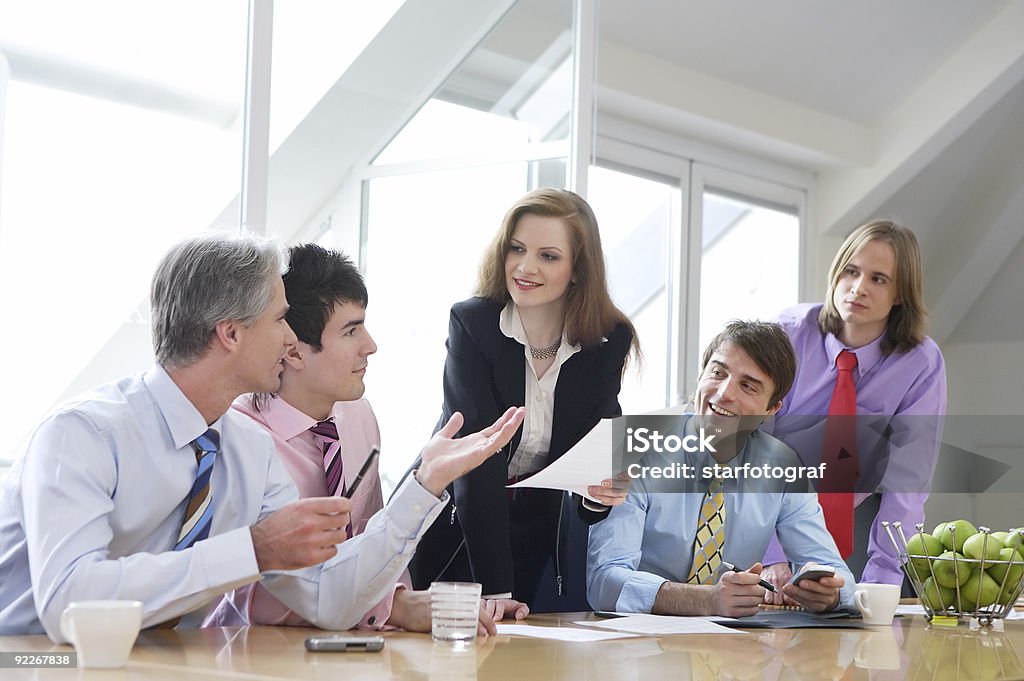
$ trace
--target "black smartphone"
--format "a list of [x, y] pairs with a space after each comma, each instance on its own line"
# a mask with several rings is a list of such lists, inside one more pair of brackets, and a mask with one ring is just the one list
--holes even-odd
[[380, 636], [356, 636], [332, 635], [330, 636], [313, 636], [305, 639], [305, 648], [312, 652], [374, 652], [381, 651], [384, 646], [384, 638]]

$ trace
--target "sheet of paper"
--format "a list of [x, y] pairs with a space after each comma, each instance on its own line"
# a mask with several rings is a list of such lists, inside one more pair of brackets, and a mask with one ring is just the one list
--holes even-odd
[[505, 624], [497, 623], [497, 631], [498, 635], [512, 635], [573, 642], [589, 642], [613, 639], [636, 637], [638, 634], [609, 631], [596, 631], [563, 627], [547, 627], [519, 624]]
[[[699, 617], [679, 617], [643, 614], [637, 614], [595, 621], [578, 621], [573, 624], [603, 629], [647, 635], [694, 634], [735, 634], [743, 632], [714, 623], [711, 618]], [[720, 620], [725, 618], [715, 618]]]
[[577, 493], [593, 501], [598, 501], [587, 493], [587, 486], [598, 484], [604, 479], [612, 476], [612, 419], [603, 419], [575, 445], [548, 466], [527, 479], [508, 486], [512, 488], [521, 487], [556, 489]]

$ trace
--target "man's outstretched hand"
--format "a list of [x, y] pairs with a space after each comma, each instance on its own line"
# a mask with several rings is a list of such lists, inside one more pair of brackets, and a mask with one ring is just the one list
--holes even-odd
[[463, 416], [456, 411], [446, 424], [434, 435], [421, 452], [421, 462], [416, 474], [417, 481], [427, 490], [436, 496], [440, 496], [445, 487], [459, 477], [478, 466], [509, 442], [522, 423], [525, 413], [525, 407], [511, 407], [492, 425], [478, 432], [457, 439], [453, 438], [463, 425]]

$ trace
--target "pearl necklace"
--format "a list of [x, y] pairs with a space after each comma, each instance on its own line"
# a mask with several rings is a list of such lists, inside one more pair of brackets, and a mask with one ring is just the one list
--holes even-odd
[[551, 359], [555, 357], [561, 344], [561, 340], [560, 338], [549, 346], [542, 348], [536, 348], [531, 345], [529, 348], [532, 359], [541, 360]]

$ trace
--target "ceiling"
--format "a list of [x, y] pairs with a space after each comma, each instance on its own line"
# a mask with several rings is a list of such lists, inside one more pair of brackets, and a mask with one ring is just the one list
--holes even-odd
[[1006, 3], [999, 0], [859, 0], [852, 2], [793, 0], [710, 2], [702, 0], [601, 0], [600, 31], [604, 41], [637, 48], [653, 56], [732, 83], [768, 93], [800, 105], [867, 125], [875, 124], [971, 35]]
[[[639, 127], [740, 152], [812, 172], [816, 178], [811, 220], [829, 255], [836, 241], [856, 225], [876, 215], [894, 217], [915, 230], [921, 242], [928, 304], [933, 314], [930, 332], [940, 342], [1024, 342], [1024, 315], [1006, 314], [1024, 288], [1024, 124], [1024, 3], [1014, 0], [857, 0], [732, 0], [726, 3], [689, 0], [600, 0], [597, 108], [605, 117], [630, 121]], [[530, 11], [560, 26], [567, 23], [572, 3], [520, 0]]]
[[[688, 0], [600, 0], [597, 79], [598, 137], [627, 142], [616, 130], [697, 145], [761, 163], [797, 171], [812, 180], [810, 227], [820, 237], [814, 279], [821, 280], [837, 242], [856, 225], [879, 215], [897, 216], [920, 235], [925, 265], [926, 301], [934, 313], [932, 335], [938, 340], [1024, 341], [1024, 315], [1008, 320], [999, 306], [1016, 297], [1014, 272], [1024, 269], [1024, 196], [1024, 3], [1019, 0], [734, 0], [715, 2]], [[372, 158], [438, 86], [440, 97], [495, 111], [564, 70], [572, 27], [571, 0], [488, 0], [502, 20], [480, 43], [463, 43], [473, 30], [455, 35], [452, 18], [441, 19], [437, 8], [457, 5], [451, 0], [407, 0], [395, 17], [276, 154], [271, 167], [272, 184], [280, 166], [294, 190], [285, 204], [307, 211], [310, 203], [324, 208], [304, 221], [322, 219], [331, 206], [331, 197], [356, 158]], [[340, 163], [337, 154], [323, 154], [325, 129], [348, 161]], [[424, 58], [430, 47], [453, 46], [437, 63]], [[339, 127], [338, 120], [365, 111], [365, 119]], [[276, 220], [282, 224], [303, 224], [298, 212]], [[453, 78], [439, 65], [452, 57]], [[380, 107], [381, 93], [387, 94], [388, 112]], [[315, 184], [318, 197], [305, 196]]]

